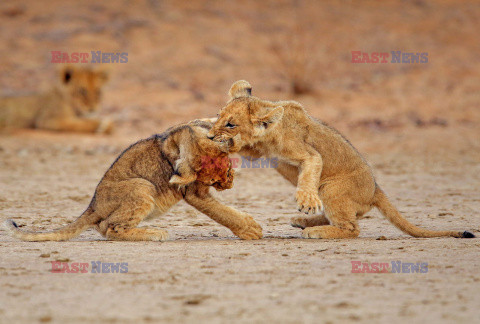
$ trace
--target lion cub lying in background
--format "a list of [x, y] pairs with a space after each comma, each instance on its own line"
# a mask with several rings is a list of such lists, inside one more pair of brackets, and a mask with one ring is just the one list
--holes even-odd
[[169, 237], [166, 230], [137, 228], [138, 224], [144, 219], [162, 214], [183, 198], [188, 203], [217, 222], [229, 228], [234, 234], [243, 239], [259, 239], [263, 236], [261, 227], [247, 214], [221, 204], [209, 194], [209, 186], [212, 185], [219, 190], [232, 188], [233, 172], [228, 162], [225, 169], [219, 168], [222, 164], [218, 162], [214, 168], [203, 168], [202, 157], [217, 158], [226, 158], [225, 145], [208, 140], [206, 135], [213, 124], [203, 121], [195, 121], [168, 129], [163, 133], [138, 142], [126, 149], [111, 166], [98, 185], [92, 200], [85, 212], [72, 223], [58, 230], [40, 233], [23, 231], [11, 220], [6, 221], [7, 228], [14, 237], [27, 241], [58, 241], [71, 239], [87, 229], [94, 226], [104, 236], [110, 240], [143, 241], [141, 240], [164, 241]]
[[114, 127], [110, 120], [102, 120], [89, 116], [98, 110], [101, 97], [102, 88], [108, 78], [105, 72], [97, 71], [87, 67], [77, 67], [69, 65], [62, 68], [59, 74], [59, 81], [49, 92], [27, 96], [18, 96], [0, 98], [0, 129], [35, 128], [58, 131], [93, 133], [110, 133]]

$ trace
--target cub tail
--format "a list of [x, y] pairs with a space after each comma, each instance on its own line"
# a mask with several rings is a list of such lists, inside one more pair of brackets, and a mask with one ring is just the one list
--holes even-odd
[[397, 209], [393, 205], [388, 199], [384, 192], [377, 186], [375, 190], [374, 199], [374, 206], [378, 208], [380, 211], [391, 223], [404, 232], [414, 237], [422, 238], [439, 237], [473, 238], [476, 236], [470, 232], [466, 231], [462, 232], [452, 231], [438, 231], [423, 229], [411, 223], [403, 217]]
[[5, 220], [5, 226], [9, 233], [14, 237], [24, 241], [63, 241], [68, 240], [77, 236], [92, 226], [98, 221], [95, 216], [94, 212], [89, 207], [84, 213], [73, 222], [59, 229], [45, 232], [39, 232], [27, 231], [20, 229], [16, 223], [10, 219]]

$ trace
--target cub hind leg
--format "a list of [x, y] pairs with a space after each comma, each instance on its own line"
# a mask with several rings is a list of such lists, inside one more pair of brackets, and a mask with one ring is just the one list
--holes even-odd
[[325, 212], [327, 217], [330, 221], [330, 225], [308, 227], [303, 230], [302, 237], [307, 238], [321, 238], [325, 239], [342, 238], [356, 238], [359, 234], [359, 228], [354, 203], [346, 199], [324, 200]]
[[320, 189], [320, 197], [324, 204], [326, 219], [327, 217], [331, 225], [322, 226], [308, 227], [303, 230], [302, 236], [306, 238], [354, 238], [359, 236], [359, 230], [358, 219], [372, 208], [372, 203], [375, 191], [375, 183], [371, 174], [368, 170], [359, 170], [359, 171], [346, 177], [338, 178], [333, 181], [326, 182]]
[[[155, 199], [156, 193], [155, 186], [147, 180], [141, 179], [131, 179], [133, 180], [124, 181], [116, 185], [113, 192], [117, 198], [119, 203], [118, 207], [111, 212], [108, 217], [99, 223], [97, 228], [101, 234], [110, 240], [135, 241], [164, 241], [168, 239], [168, 233], [164, 230], [155, 229], [137, 228], [138, 224], [150, 214], [155, 209]], [[108, 187], [104, 190], [111, 190], [114, 188]]]
[[363, 200], [369, 195], [366, 189], [356, 185], [355, 179], [342, 179], [337, 182], [332, 182], [325, 185], [320, 189], [320, 196], [324, 205], [324, 212], [326, 217], [329, 221], [329, 225], [308, 227], [303, 230], [302, 235], [305, 238], [322, 238], [326, 239], [339, 238], [356, 238], [359, 234], [359, 227], [357, 219], [358, 212], [365, 212], [364, 206], [358, 202]]
[[[105, 237], [109, 240], [132, 241], [165, 241], [169, 238], [168, 231], [158, 229], [136, 228], [141, 219], [138, 219], [138, 221], [132, 221], [125, 224], [122, 222], [118, 223], [114, 222], [108, 223], [107, 228], [105, 233]], [[122, 220], [125, 216], [129, 216], [130, 214], [124, 210], [119, 209], [111, 216], [116, 217], [120, 217]], [[99, 225], [102, 227], [102, 224]]]

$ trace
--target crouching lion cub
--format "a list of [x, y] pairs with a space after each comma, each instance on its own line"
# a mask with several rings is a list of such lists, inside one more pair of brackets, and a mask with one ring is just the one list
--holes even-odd
[[225, 146], [207, 139], [206, 135], [212, 124], [204, 121], [194, 121], [170, 129], [163, 133], [138, 142], [126, 149], [111, 166], [98, 185], [90, 204], [83, 214], [72, 223], [60, 229], [48, 232], [29, 232], [20, 230], [13, 220], [6, 220], [6, 227], [14, 237], [27, 241], [58, 241], [71, 239], [87, 229], [94, 226], [104, 236], [110, 240], [143, 241], [141, 240], [162, 241], [168, 239], [168, 234], [165, 230], [136, 228], [143, 219], [161, 214], [182, 199], [215, 221], [227, 227], [237, 236], [243, 239], [259, 239], [263, 236], [261, 227], [247, 214], [221, 204], [208, 193], [210, 184], [219, 190], [231, 188], [233, 179], [233, 171], [230, 164], [216, 163], [214, 169], [203, 166], [202, 157], [219, 158], [226, 158]]
[[475, 236], [469, 232], [427, 230], [417, 227], [406, 220], [393, 205], [376, 182], [369, 166], [359, 152], [337, 131], [324, 123], [309, 116], [299, 103], [292, 101], [284, 101], [274, 102], [260, 99], [251, 95], [251, 85], [245, 80], [234, 82], [229, 92], [231, 100], [220, 110], [218, 119], [207, 136], [215, 141], [228, 144], [230, 153], [242, 151], [254, 156], [278, 157], [280, 161], [277, 171], [297, 187], [296, 196], [299, 210], [306, 213], [324, 210], [323, 216], [294, 218], [292, 222], [293, 226], [304, 228], [302, 235], [306, 238], [353, 238], [359, 235], [358, 219], [374, 207], [378, 208], [386, 218], [402, 231], [415, 237], [433, 237], [446, 236], [470, 238]]
[[102, 88], [108, 78], [105, 72], [86, 67], [78, 67], [71, 65], [66, 65], [59, 72], [57, 84], [45, 93], [26, 96], [16, 96], [0, 98], [0, 130], [23, 128], [35, 128], [56, 131], [93, 133], [111, 133], [114, 124], [108, 119], [103, 120], [90, 116], [98, 110], [102, 92]]

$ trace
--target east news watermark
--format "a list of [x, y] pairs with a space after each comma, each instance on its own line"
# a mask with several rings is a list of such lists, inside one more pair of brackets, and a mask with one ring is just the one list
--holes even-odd
[[400, 51], [380, 52], [373, 52], [351, 51], [351, 63], [377, 63], [410, 64], [424, 64], [428, 63], [428, 52], [404, 52]]
[[201, 162], [202, 168], [216, 168], [214, 167], [223, 168], [231, 163], [232, 168], [236, 169], [239, 168], [272, 168], [274, 169], [278, 168], [279, 161], [278, 158], [254, 158], [250, 156], [230, 157], [217, 157], [201, 156]]
[[92, 64], [101, 63], [128, 63], [128, 52], [104, 52], [100, 51], [80, 52], [71, 52], [71, 53], [59, 51], [51, 51], [51, 63], [94, 63]]
[[351, 261], [351, 273], [410, 273], [428, 273], [428, 263], [424, 262], [418, 262], [414, 263], [398, 261], [384, 262], [373, 262]]
[[92, 273], [96, 274], [101, 273], [128, 273], [128, 262], [119, 262], [113, 263], [97, 261], [85, 262], [73, 262], [51, 261], [52, 265], [51, 273]]

